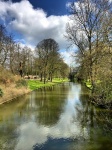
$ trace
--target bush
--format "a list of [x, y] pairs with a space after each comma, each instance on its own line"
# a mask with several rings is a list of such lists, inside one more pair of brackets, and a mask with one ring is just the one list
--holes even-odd
[[0, 89], [0, 97], [4, 96], [3, 95], [3, 92], [1, 88]]
[[108, 78], [106, 79], [102, 82], [101, 82], [98, 84], [96, 84], [95, 89], [95, 94], [99, 95], [100, 98], [105, 102], [107, 102], [112, 101], [112, 83], [111, 79]]
[[4, 81], [8, 81], [9, 79], [10, 83], [12, 82], [13, 83], [15, 81], [14, 76], [9, 70], [7, 70], [0, 66], [0, 83], [4, 84]]
[[21, 86], [27, 87], [28, 85], [27, 81], [23, 79], [19, 79], [21, 80], [16, 81], [16, 87], [23, 87]]

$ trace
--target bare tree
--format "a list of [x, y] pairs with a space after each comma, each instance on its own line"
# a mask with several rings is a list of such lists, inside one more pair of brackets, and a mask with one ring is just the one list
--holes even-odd
[[102, 25], [104, 22], [105, 15], [106, 13], [110, 13], [110, 8], [111, 8], [110, 4], [108, 0], [105, 1], [101, 0], [80, 0], [76, 2], [72, 2], [69, 7], [70, 13], [71, 13], [70, 18], [70, 23], [67, 24], [66, 33], [67, 33], [66, 38], [73, 44], [77, 45], [77, 48], [78, 46], [80, 52], [84, 58], [87, 56], [86, 54], [88, 50], [88, 57], [87, 62], [88, 60], [89, 73], [89, 77], [92, 84], [92, 86], [94, 86], [93, 71], [93, 65], [94, 61], [92, 52], [93, 52], [94, 47], [93, 46], [93, 42], [97, 39], [97, 35], [96, 34], [99, 29], [101, 32]]
[[2, 25], [0, 25], [0, 63], [3, 67], [5, 64], [5, 63], [8, 58], [8, 53], [9, 49], [7, 48], [9, 43], [9, 39], [8, 41], [9, 37], [7, 35], [6, 28]]
[[48, 79], [52, 82], [53, 75], [57, 72], [57, 69], [58, 71], [60, 67], [58, 67], [62, 65], [61, 64], [60, 62], [61, 58], [59, 52], [59, 48], [58, 44], [55, 40], [51, 39], [47, 39], [42, 41], [37, 45], [36, 50], [36, 52], [38, 56], [38, 68], [40, 69], [41, 79], [42, 81], [42, 75], [44, 78], [44, 82], [45, 84], [45, 80]]
[[55, 40], [51, 39], [46, 39], [42, 41], [37, 45], [36, 49], [36, 53], [38, 57], [38, 66], [40, 70], [41, 76], [41, 81], [42, 79], [42, 75], [44, 78], [44, 82], [45, 84], [46, 80], [48, 74], [51, 79], [52, 82], [52, 75], [54, 71], [54, 65], [56, 61], [55, 57], [59, 55], [58, 54], [59, 47]]

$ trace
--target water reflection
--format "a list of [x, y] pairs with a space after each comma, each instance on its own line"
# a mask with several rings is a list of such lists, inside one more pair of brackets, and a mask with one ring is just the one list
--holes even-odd
[[[105, 126], [100, 122], [99, 117], [103, 112], [96, 109], [87, 100], [88, 97], [80, 93], [82, 93], [81, 85], [70, 83], [66, 83], [68, 84], [55, 86], [49, 89], [35, 91], [28, 95], [21, 97], [21, 100], [11, 103], [0, 108], [0, 149], [7, 150], [33, 150], [31, 149], [38, 150], [68, 150], [81, 150], [83, 149], [88, 150], [92, 149], [97, 150], [103, 150], [104, 148], [108, 148], [108, 150], [111, 150], [111, 138], [112, 132], [107, 133], [107, 130], [103, 130], [106, 125], [106, 128], [108, 124], [105, 120]], [[108, 117], [110, 117], [110, 112], [108, 112]], [[105, 143], [105, 146], [102, 146], [102, 143]], [[102, 121], [102, 115], [101, 118]]]

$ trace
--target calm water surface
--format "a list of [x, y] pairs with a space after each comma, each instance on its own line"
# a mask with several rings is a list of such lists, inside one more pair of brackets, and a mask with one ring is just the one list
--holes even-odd
[[92, 104], [88, 102], [88, 98], [87, 91], [79, 84], [70, 83], [66, 83], [66, 84], [54, 86], [54, 87], [41, 90], [34, 91], [28, 95], [24, 96], [20, 98], [16, 101], [0, 106], [0, 150], [112, 150], [112, 112], [107, 110], [99, 110], [95, 108]]

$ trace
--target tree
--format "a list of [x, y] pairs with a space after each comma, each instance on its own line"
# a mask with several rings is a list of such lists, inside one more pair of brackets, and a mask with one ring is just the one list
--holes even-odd
[[48, 77], [51, 82], [52, 82], [53, 75], [55, 72], [57, 68], [57, 66], [60, 56], [58, 50], [59, 52], [59, 46], [57, 42], [52, 39], [50, 39], [51, 46], [51, 50], [49, 54], [48, 67]]
[[[69, 10], [71, 14], [70, 17], [70, 23], [67, 24], [66, 33], [67, 33], [66, 38], [73, 44], [77, 45], [78, 48], [84, 59], [86, 59], [88, 66], [89, 74], [88, 76], [91, 82], [93, 87], [94, 87], [93, 70], [93, 66], [94, 62], [93, 55], [94, 45], [93, 47], [94, 40], [95, 42], [98, 37], [98, 34], [97, 36], [98, 30], [102, 33], [101, 29], [104, 23], [104, 21], [105, 15], [110, 14], [111, 8], [111, 6], [108, 0], [104, 1], [100, 0], [80, 0], [76, 2], [72, 2], [69, 6]], [[88, 50], [88, 55], [86, 55], [87, 53]], [[101, 36], [101, 33], [100, 34]]]
[[9, 49], [7, 48], [9, 43], [9, 37], [7, 35], [6, 28], [2, 25], [0, 25], [0, 63], [3, 67], [4, 66], [7, 59], [8, 59], [8, 55]]
[[49, 73], [49, 77], [51, 78], [52, 81], [52, 75], [54, 70], [54, 66], [56, 61], [56, 56], [58, 56], [58, 52], [59, 48], [58, 44], [55, 40], [51, 39], [44, 39], [43, 41], [39, 42], [37, 46], [36, 47], [35, 51], [37, 55], [38, 59], [38, 66], [40, 70], [41, 76], [41, 81], [43, 76], [44, 78], [44, 84], [46, 81], [47, 76]]

